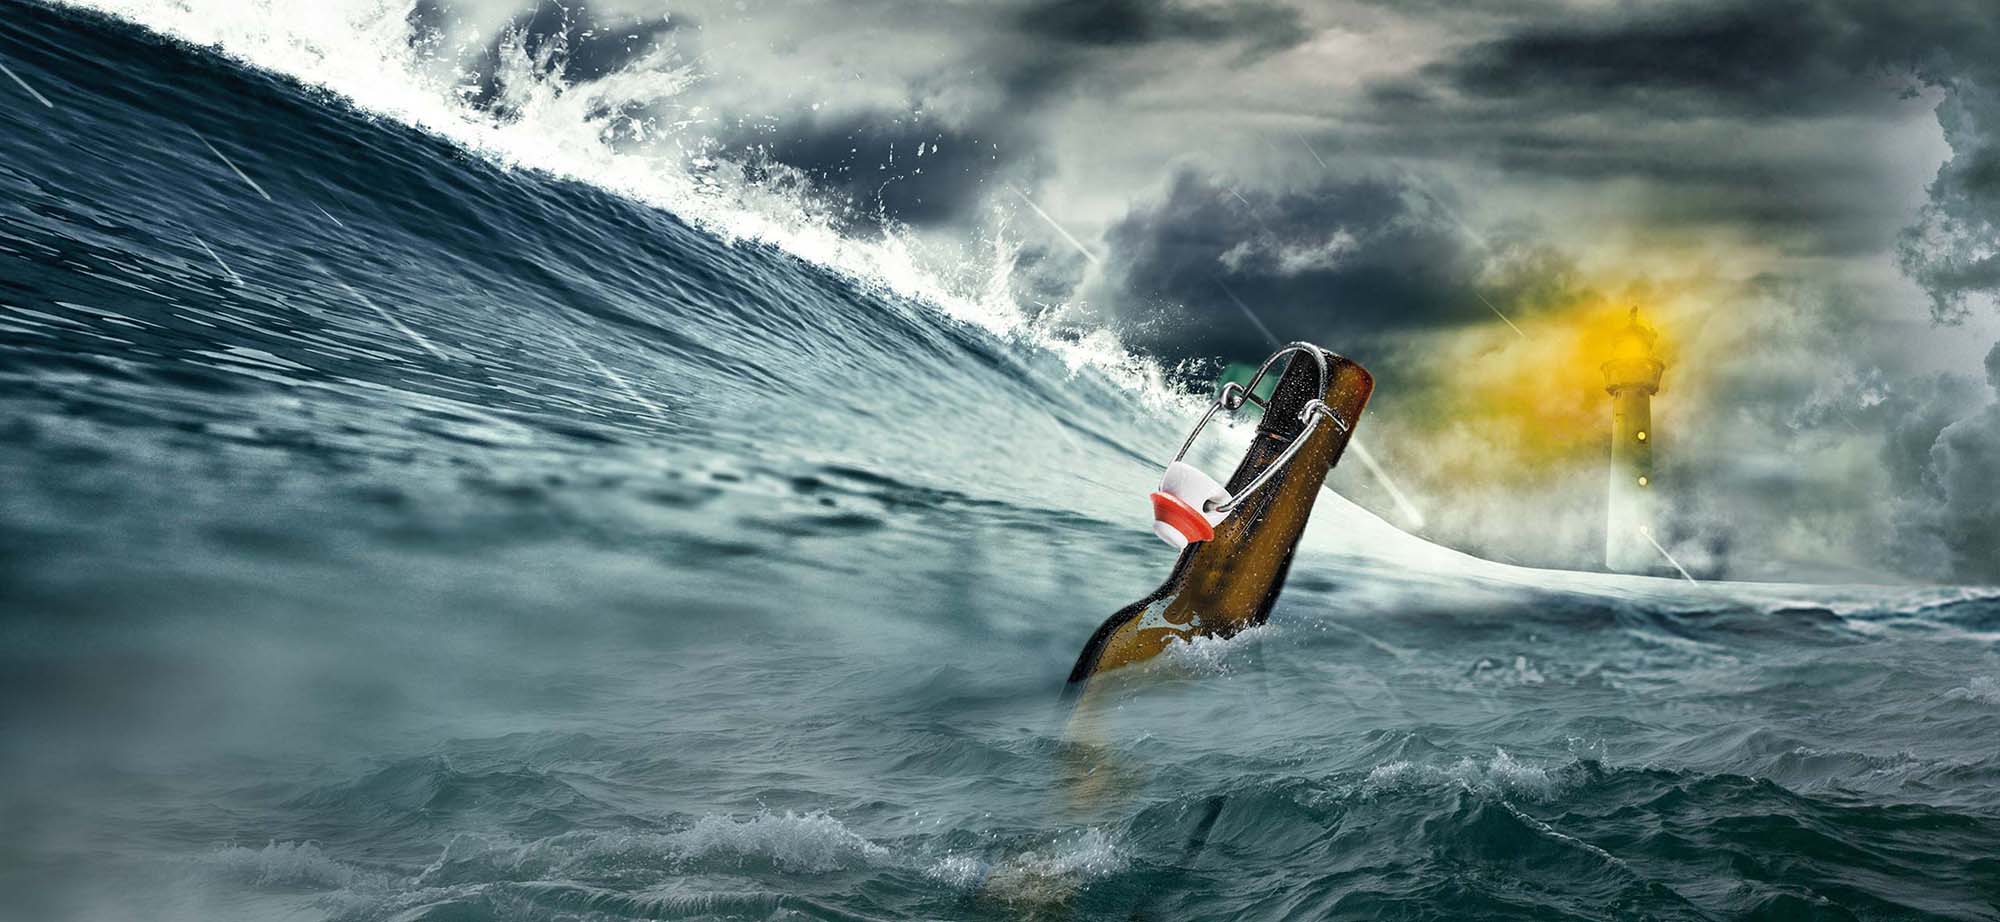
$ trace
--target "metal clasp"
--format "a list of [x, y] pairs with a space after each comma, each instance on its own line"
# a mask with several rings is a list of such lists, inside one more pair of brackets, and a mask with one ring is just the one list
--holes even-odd
[[[1255, 396], [1255, 388], [1278, 361], [1294, 353], [1302, 352], [1312, 357], [1318, 368], [1321, 395], [1325, 394], [1330, 384], [1330, 373], [1324, 352], [1317, 347], [1303, 342], [1293, 342], [1281, 348], [1264, 361], [1247, 385], [1225, 384], [1214, 401], [1196, 424], [1172, 460], [1177, 463], [1184, 458], [1201, 432], [1219, 410], [1226, 410], [1233, 414], [1246, 402], [1255, 404], [1268, 411], [1269, 403]], [[1315, 430], [1321, 419], [1331, 420], [1344, 433], [1352, 429], [1319, 397], [1305, 403], [1297, 418], [1306, 425], [1281, 455], [1232, 498], [1206, 511], [1228, 514], [1264, 485], [1282, 468], [1288, 464]]]

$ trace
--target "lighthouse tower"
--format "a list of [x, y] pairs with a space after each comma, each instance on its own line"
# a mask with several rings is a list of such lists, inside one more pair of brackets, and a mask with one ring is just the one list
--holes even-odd
[[1634, 307], [1625, 328], [1619, 333], [1612, 357], [1602, 365], [1607, 391], [1612, 397], [1612, 426], [1605, 561], [1607, 569], [1617, 572], [1639, 573], [1651, 571], [1661, 556], [1655, 547], [1653, 449], [1656, 439], [1651, 423], [1650, 400], [1659, 390], [1665, 365], [1656, 357], [1657, 332], [1641, 323]]

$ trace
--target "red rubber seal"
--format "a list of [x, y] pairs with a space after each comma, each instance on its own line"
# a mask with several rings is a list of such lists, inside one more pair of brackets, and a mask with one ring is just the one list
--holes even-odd
[[1151, 497], [1155, 518], [1182, 534], [1191, 543], [1213, 539], [1215, 533], [1212, 525], [1199, 511], [1178, 496], [1163, 492], [1152, 492]]

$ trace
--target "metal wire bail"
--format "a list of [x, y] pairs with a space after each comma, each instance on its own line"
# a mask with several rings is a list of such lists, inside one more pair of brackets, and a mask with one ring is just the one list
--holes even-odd
[[[1255, 396], [1255, 388], [1279, 360], [1300, 352], [1310, 355], [1316, 364], [1319, 376], [1319, 394], [1324, 395], [1330, 383], [1328, 366], [1324, 352], [1317, 347], [1303, 342], [1292, 342], [1279, 349], [1264, 361], [1247, 385], [1225, 383], [1217, 397], [1191, 431], [1172, 460], [1177, 463], [1184, 458], [1204, 428], [1219, 410], [1226, 410], [1233, 414], [1245, 403], [1253, 403], [1268, 411], [1270, 403]], [[1288, 464], [1315, 430], [1321, 419], [1331, 420], [1343, 432], [1352, 431], [1319, 396], [1308, 401], [1298, 414], [1298, 420], [1307, 425], [1291, 442], [1281, 455], [1232, 498], [1206, 511], [1230, 513]]]

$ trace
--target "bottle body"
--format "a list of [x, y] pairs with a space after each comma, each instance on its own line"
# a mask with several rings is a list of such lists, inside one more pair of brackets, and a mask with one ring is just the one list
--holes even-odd
[[[1305, 438], [1296, 455], [1216, 526], [1214, 538], [1187, 546], [1159, 589], [1108, 618], [1090, 638], [1069, 677], [1067, 694], [1080, 695], [1093, 676], [1152, 659], [1176, 641], [1211, 636], [1226, 637], [1265, 621], [1277, 599], [1324, 479], [1340, 458], [1372, 390], [1372, 377], [1357, 363], [1321, 350], [1326, 372], [1322, 383], [1320, 363], [1305, 355], [1294, 355], [1281, 376], [1246, 456], [1226, 485], [1235, 496], [1280, 459], [1295, 439]], [[1299, 417], [1310, 400], [1322, 400], [1339, 422], [1310, 426]]]

